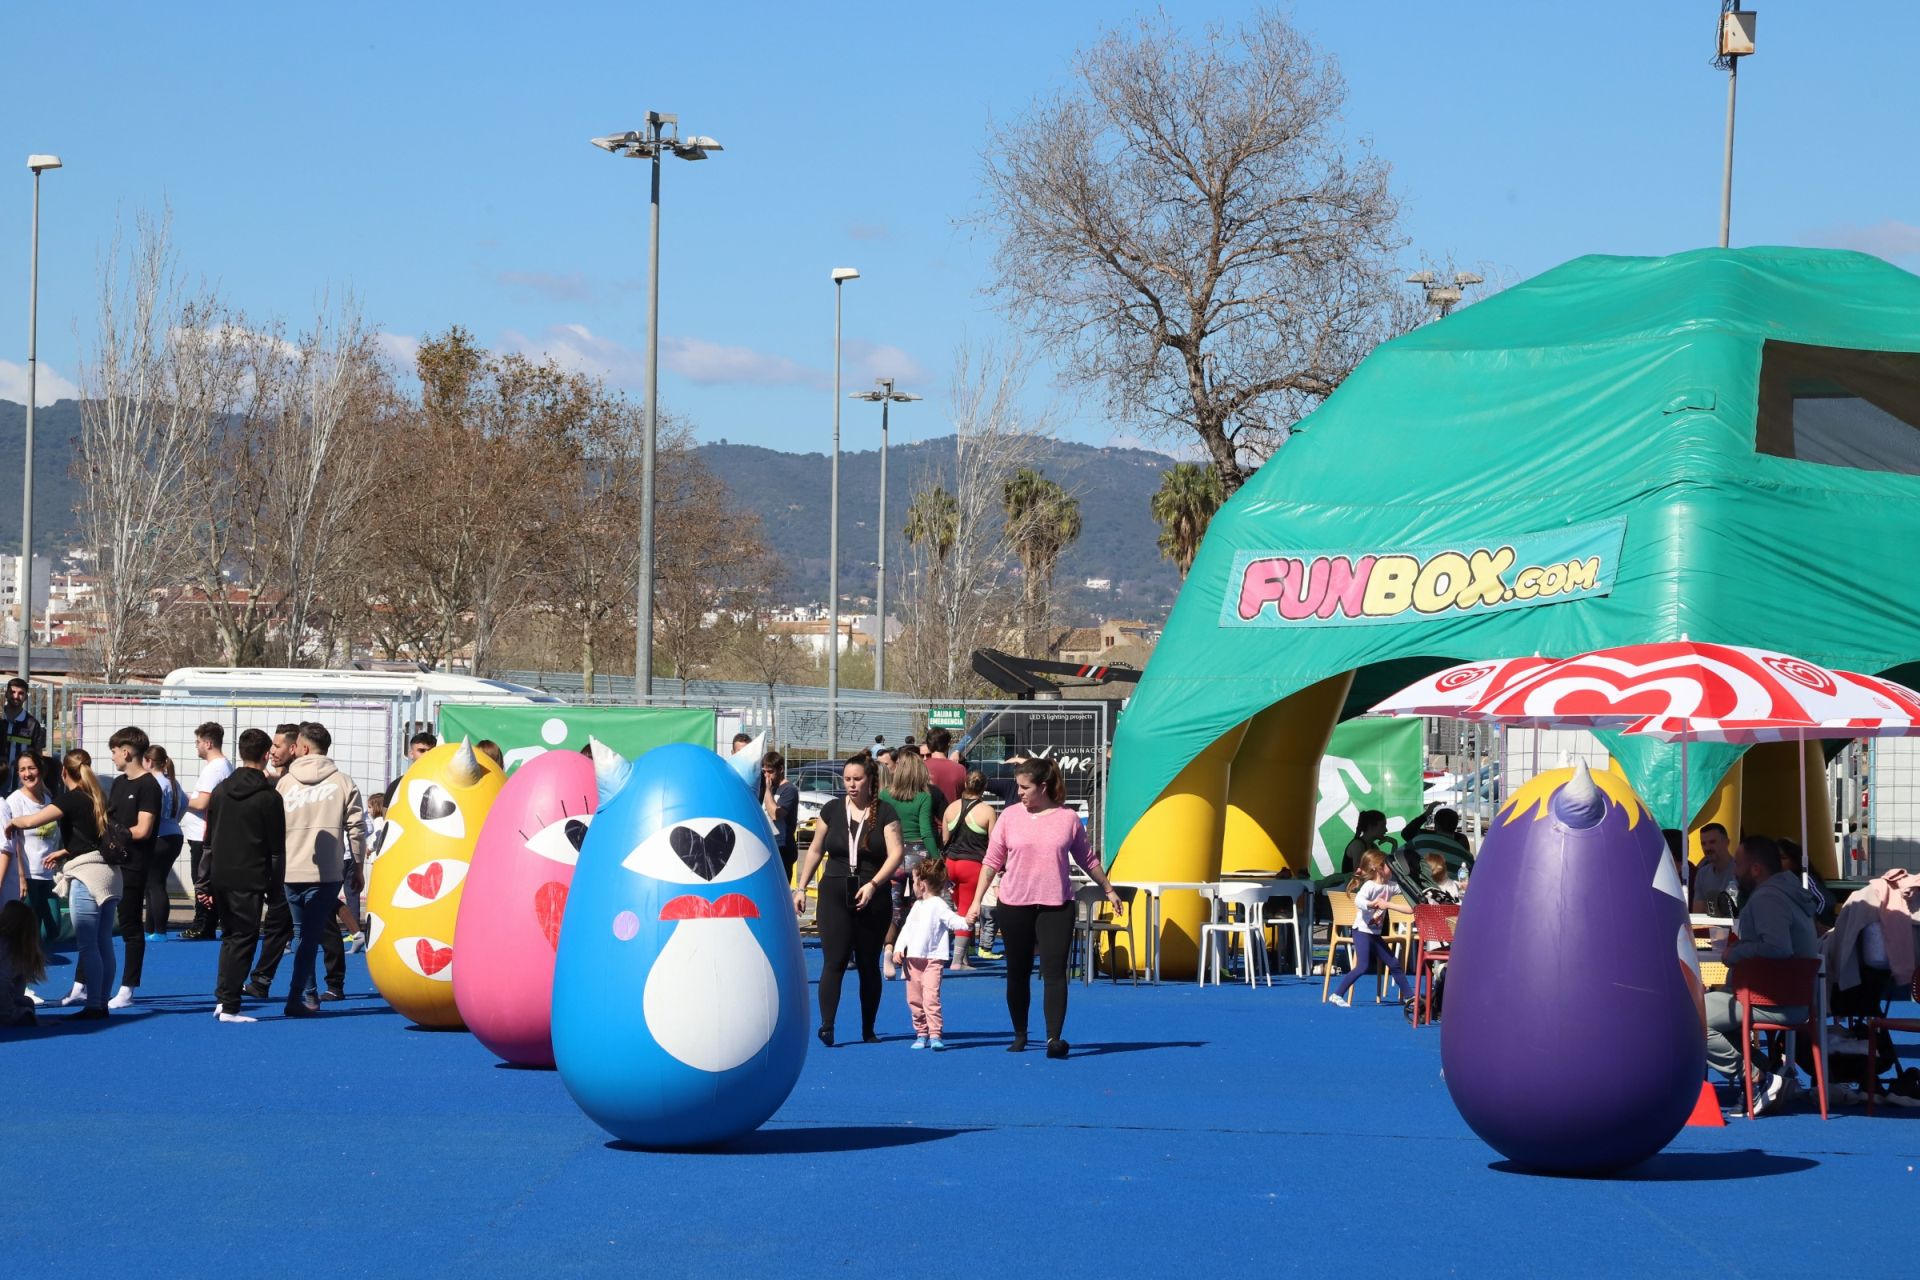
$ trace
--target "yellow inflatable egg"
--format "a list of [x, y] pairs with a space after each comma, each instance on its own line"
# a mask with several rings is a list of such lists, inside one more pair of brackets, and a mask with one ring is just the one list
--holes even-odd
[[502, 771], [463, 742], [438, 746], [417, 760], [402, 778], [388, 809], [389, 832], [370, 874], [367, 892], [369, 973], [379, 992], [395, 1010], [424, 1027], [461, 1028], [452, 981], [455, 954], [455, 924], [461, 891], [482, 826], [506, 778]]

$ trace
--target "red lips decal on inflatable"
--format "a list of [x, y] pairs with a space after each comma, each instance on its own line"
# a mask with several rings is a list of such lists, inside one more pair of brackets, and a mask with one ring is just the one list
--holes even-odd
[[754, 919], [759, 917], [759, 912], [750, 899], [738, 893], [729, 893], [712, 902], [694, 895], [682, 895], [669, 900], [663, 907], [659, 918], [664, 921], [737, 918]]

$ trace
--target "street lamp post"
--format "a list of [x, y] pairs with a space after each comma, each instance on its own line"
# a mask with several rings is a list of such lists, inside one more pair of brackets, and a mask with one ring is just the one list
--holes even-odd
[[1723, 177], [1720, 218], [1719, 245], [1724, 248], [1729, 246], [1732, 172], [1734, 150], [1737, 73], [1740, 58], [1754, 53], [1758, 15], [1753, 11], [1741, 11], [1740, 0], [1723, 0], [1723, 9], [1718, 36], [1718, 55], [1714, 65], [1723, 67], [1729, 72], [1723, 159]]
[[683, 140], [678, 136], [678, 116], [672, 113], [647, 112], [645, 132], [635, 131], [591, 139], [594, 146], [614, 154], [651, 161], [649, 288], [646, 355], [646, 399], [641, 504], [642, 508], [637, 592], [635, 700], [642, 703], [651, 696], [654, 597], [655, 495], [656, 458], [661, 158], [667, 152], [685, 160], [702, 160], [723, 147], [711, 137], [693, 136]]
[[37, 288], [39, 239], [40, 177], [45, 170], [62, 168], [62, 161], [55, 155], [33, 154], [28, 157], [28, 165], [33, 174], [33, 203], [30, 264], [29, 319], [25, 420], [25, 464], [23, 470], [22, 524], [21, 548], [16, 580], [17, 589], [16, 602], [20, 611], [18, 645], [19, 679], [30, 681], [31, 653], [33, 494], [35, 415], [37, 361]]
[[882, 410], [879, 491], [879, 533], [878, 556], [874, 687], [876, 691], [884, 690], [884, 662], [887, 618], [886, 605], [886, 554], [888, 537], [887, 490], [888, 437], [889, 427], [888, 411], [892, 402], [906, 403], [920, 400], [919, 396], [894, 390], [893, 378], [876, 379], [877, 390], [853, 394], [848, 398], [881, 403]]
[[830, 515], [828, 713], [828, 760], [838, 759], [837, 721], [839, 682], [839, 595], [838, 591], [839, 537], [842, 287], [845, 282], [859, 278], [858, 270], [850, 267], [832, 268], [831, 278], [835, 286], [834, 386], [830, 497]]

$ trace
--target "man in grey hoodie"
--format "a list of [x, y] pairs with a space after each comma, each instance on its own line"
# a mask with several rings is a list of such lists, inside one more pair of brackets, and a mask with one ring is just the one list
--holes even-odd
[[291, 1018], [317, 1014], [319, 1003], [315, 989], [315, 952], [327, 930], [338, 936], [334, 917], [349, 855], [356, 864], [365, 864], [364, 802], [356, 785], [326, 754], [331, 745], [331, 734], [319, 723], [306, 723], [298, 731], [299, 753], [291, 759], [277, 785], [285, 810], [286, 850], [286, 899], [293, 916], [295, 931], [292, 970], [286, 1012]]
[[[1733, 864], [1743, 903], [1734, 928], [1740, 941], [1727, 949], [1724, 959], [1730, 967], [1750, 958], [1811, 958], [1818, 953], [1814, 922], [1816, 903], [1785, 870], [1781, 848], [1772, 838], [1750, 835], [1741, 841]], [[1705, 996], [1708, 1026], [1707, 1049], [1709, 1065], [1724, 1074], [1737, 1087], [1744, 1087], [1741, 1046], [1742, 1008], [1727, 992], [1710, 992]], [[1754, 1112], [1759, 1115], [1777, 1105], [1793, 1085], [1789, 1068], [1779, 1073], [1764, 1073], [1755, 1080]], [[1809, 1011], [1802, 1007], [1754, 1009], [1754, 1023], [1791, 1024], [1805, 1021]]]

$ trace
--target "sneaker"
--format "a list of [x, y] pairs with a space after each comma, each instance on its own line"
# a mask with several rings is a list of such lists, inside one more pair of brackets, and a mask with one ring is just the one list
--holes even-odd
[[84, 983], [76, 982], [67, 996], [63, 998], [58, 1002], [60, 1006], [70, 1006], [84, 1003], [87, 997], [87, 991]]
[[1783, 1074], [1766, 1074], [1763, 1079], [1755, 1082], [1756, 1087], [1752, 1111], [1757, 1118], [1775, 1109], [1787, 1096], [1789, 1089], [1788, 1077]]
[[344, 1000], [344, 993], [341, 991], [328, 989], [320, 994], [319, 999], [324, 1002], [334, 1002]]
[[263, 1000], [269, 998], [270, 990], [269, 985], [256, 981], [249, 981], [244, 988], [244, 994], [252, 999]]
[[352, 954], [364, 949], [365, 943], [365, 936], [363, 932], [356, 931], [349, 933], [343, 933], [342, 938], [344, 949], [347, 954]]
[[222, 1010], [216, 1009], [214, 1013], [216, 1020], [222, 1023], [235, 1023], [244, 1024], [257, 1022], [256, 1018], [236, 1013], [229, 1013]]
[[1336, 1006], [1344, 1008], [1350, 1007], [1348, 997], [1335, 993], [1328, 996], [1327, 1002]]
[[35, 992], [28, 990], [27, 996], [31, 1004], [38, 1006], [44, 1005], [47, 1002]]
[[927, 1036], [917, 1036], [910, 1047], [913, 1049], [927, 1049], [929, 1041]]
[[131, 1007], [135, 999], [132, 989], [123, 985], [107, 1003], [108, 1009], [121, 1009]]
[[283, 1008], [284, 1016], [291, 1018], [311, 1018], [318, 1015], [317, 1007], [308, 1004], [304, 1001], [288, 1002]]
[[934, 1051], [944, 1051], [946, 1047], [942, 1039], [938, 1037], [932, 1037], [928, 1042], [928, 1048]]
[[167, 936], [163, 933], [148, 932], [144, 936], [145, 941], [151, 943], [164, 941]]

